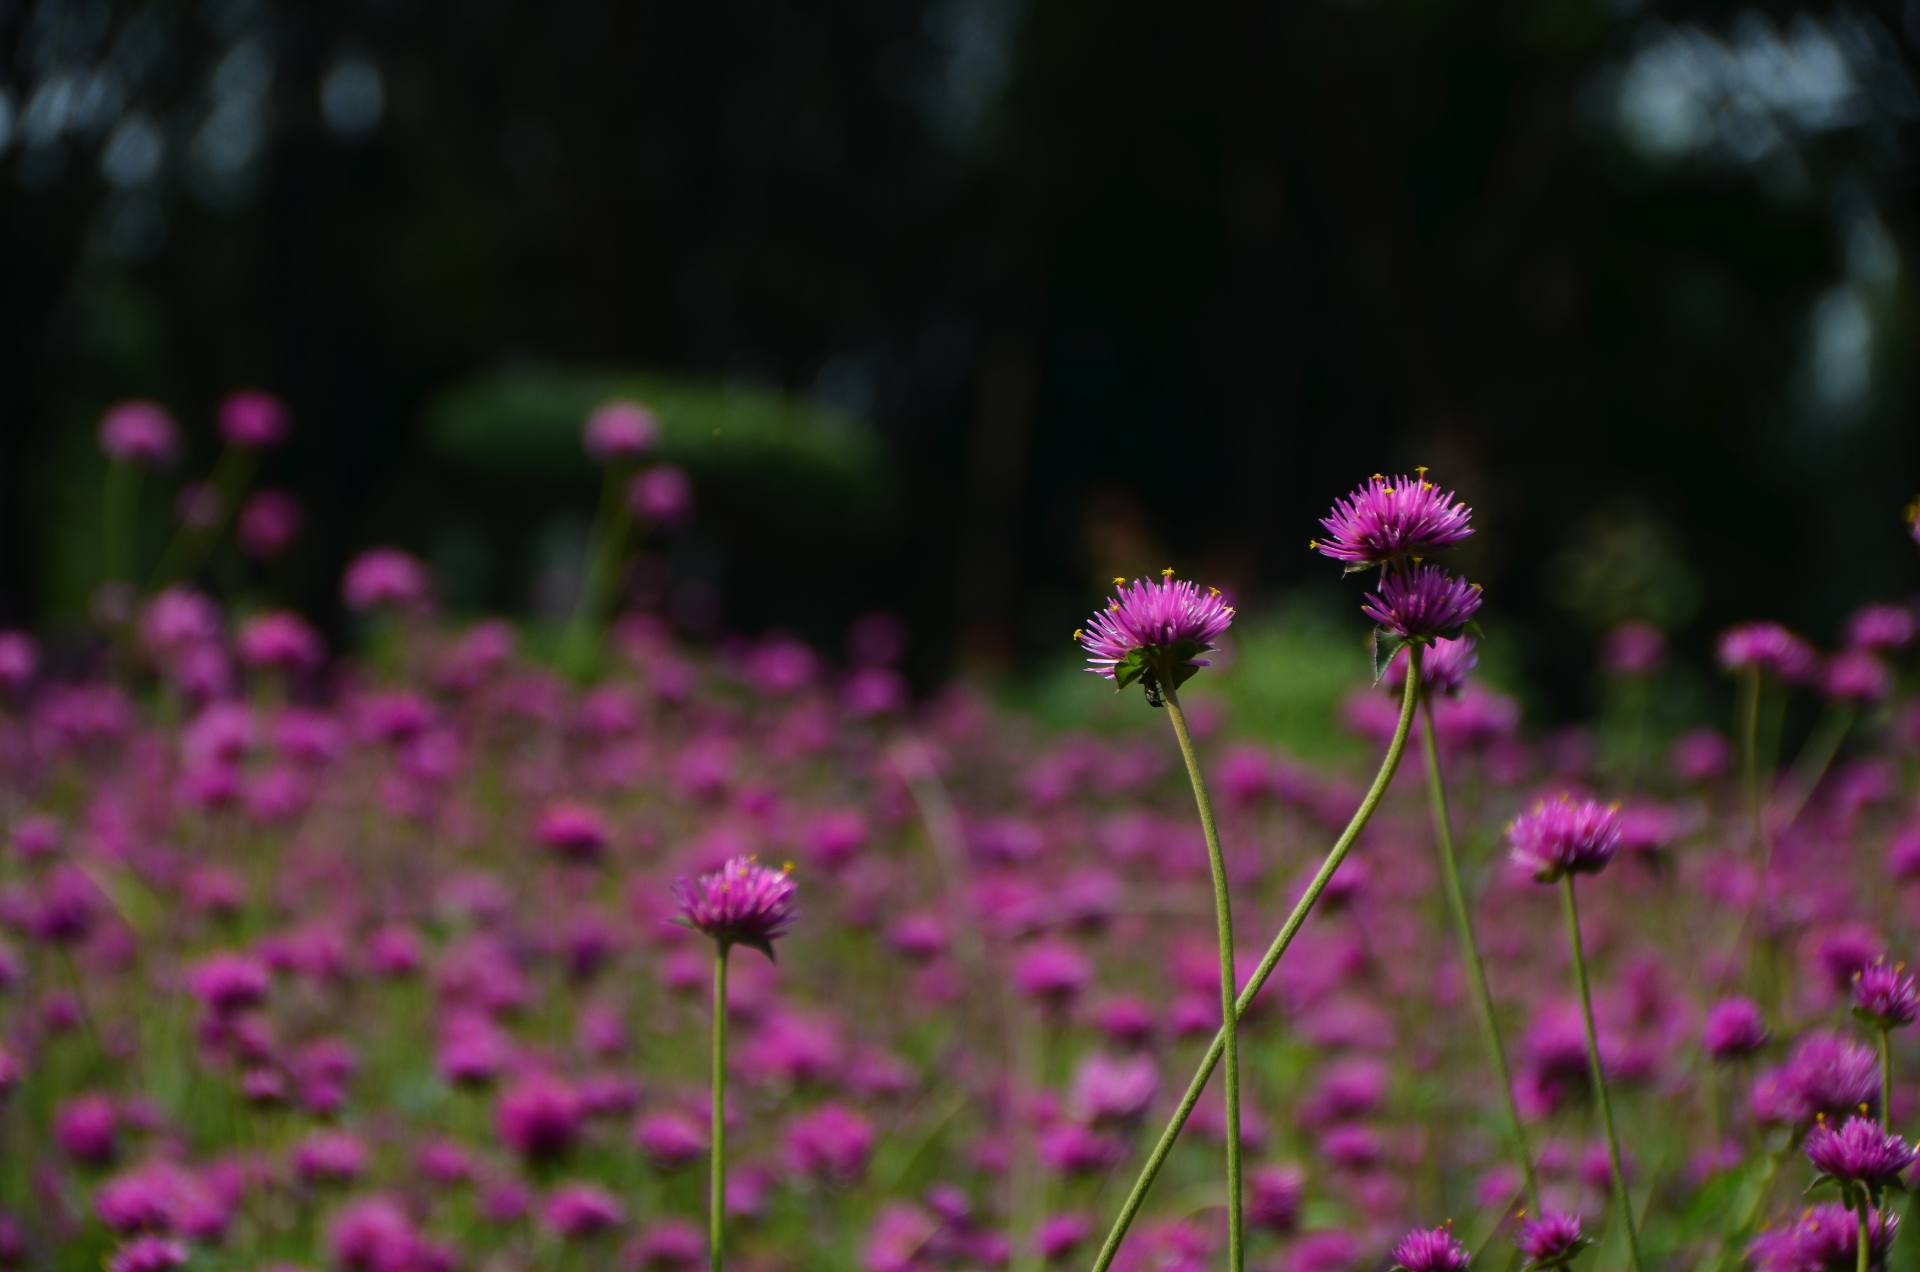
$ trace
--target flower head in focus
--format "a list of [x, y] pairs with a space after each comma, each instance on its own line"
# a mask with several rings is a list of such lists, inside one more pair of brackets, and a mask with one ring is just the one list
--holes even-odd
[[1543, 1272], [1547, 1269], [1567, 1268], [1581, 1251], [1593, 1244], [1592, 1240], [1583, 1236], [1580, 1216], [1572, 1211], [1547, 1211], [1537, 1216], [1524, 1219], [1515, 1235], [1515, 1244], [1525, 1257], [1524, 1272]]
[[1888, 963], [1885, 958], [1880, 958], [1856, 971], [1852, 977], [1851, 993], [1854, 1015], [1881, 1030], [1909, 1026], [1920, 1014], [1920, 991], [1912, 974], [1907, 972], [1903, 963]]
[[1392, 1250], [1393, 1272], [1465, 1272], [1469, 1268], [1471, 1255], [1467, 1248], [1453, 1236], [1452, 1228], [1448, 1225], [1431, 1229], [1417, 1229], [1407, 1234]]
[[1416, 476], [1375, 474], [1346, 497], [1336, 500], [1328, 516], [1320, 519], [1326, 537], [1309, 540], [1310, 549], [1345, 564], [1350, 572], [1421, 557], [1463, 541], [1472, 535], [1471, 508], [1427, 479], [1425, 466], [1415, 469]]
[[1103, 610], [1095, 613], [1073, 636], [1087, 653], [1090, 671], [1113, 680], [1118, 691], [1141, 682], [1151, 703], [1158, 705], [1162, 691], [1177, 688], [1208, 662], [1199, 656], [1216, 648], [1215, 641], [1231, 624], [1236, 613], [1217, 588], [1203, 589], [1193, 582], [1176, 578], [1171, 567], [1162, 571], [1160, 581], [1115, 579], [1116, 591]]
[[740, 944], [757, 950], [773, 960], [773, 941], [786, 933], [794, 917], [793, 898], [796, 886], [791, 877], [791, 865], [778, 871], [760, 865], [752, 856], [731, 858], [718, 870], [690, 880], [681, 877], [673, 886], [681, 923], [725, 945]]
[[1511, 859], [1540, 882], [1553, 882], [1566, 875], [1599, 873], [1613, 858], [1620, 843], [1620, 806], [1576, 799], [1565, 793], [1554, 799], [1538, 801], [1531, 809], [1514, 820], [1508, 827], [1507, 838]]

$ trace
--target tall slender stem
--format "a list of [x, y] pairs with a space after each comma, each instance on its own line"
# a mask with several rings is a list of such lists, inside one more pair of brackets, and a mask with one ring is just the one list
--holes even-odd
[[604, 471], [601, 497], [589, 535], [588, 560], [574, 609], [562, 639], [561, 654], [563, 669], [577, 680], [585, 680], [596, 664], [601, 633], [621, 575], [620, 567], [627, 553], [633, 519], [625, 501], [626, 486], [631, 474], [631, 465], [610, 462]]
[[725, 1139], [724, 1102], [729, 942], [719, 940], [716, 944], [712, 1037], [710, 1162], [709, 1201], [709, 1243], [711, 1272], [720, 1272], [723, 1266], [725, 1199]]
[[1241, 1165], [1240, 1103], [1237, 1013], [1235, 1009], [1237, 982], [1229, 887], [1224, 859], [1211, 804], [1184, 713], [1174, 689], [1168, 685], [1162, 690], [1163, 704], [1174, 731], [1189, 776], [1205, 841], [1212, 878], [1220, 968], [1221, 1031], [1225, 1063], [1226, 1165], [1229, 1217], [1228, 1260], [1230, 1272], [1242, 1272], [1244, 1265]]
[[1742, 673], [1737, 726], [1739, 739], [1742, 780], [1747, 801], [1751, 845], [1757, 853], [1763, 850], [1764, 837], [1759, 755], [1759, 725], [1761, 682], [1761, 670], [1757, 666], [1746, 668]]
[[[1299, 931], [1315, 903], [1376, 810], [1402, 759], [1417, 700], [1417, 677], [1408, 678], [1395, 731], [1377, 774], [1358, 808], [1235, 1001], [1235, 1020], [1245, 1014]], [[1224, 1052], [1224, 1028], [1215, 1035], [1170, 1120], [1151, 1151], [1093, 1265], [1093, 1272], [1107, 1272], [1165, 1161]]]
[[[1453, 925], [1467, 965], [1484, 1036], [1507, 1113], [1511, 1138], [1524, 1177], [1528, 1209], [1538, 1213], [1540, 1206], [1538, 1183], [1524, 1127], [1514, 1096], [1512, 1080], [1500, 1030], [1459, 873], [1437, 747], [1430, 694], [1422, 688], [1421, 726], [1428, 792], [1442, 867], [1441, 872]], [[1421, 650], [1415, 646], [1410, 652], [1409, 679], [1419, 679]]]
[[1856, 1259], [1856, 1272], [1869, 1272], [1870, 1262], [1870, 1244], [1869, 1205], [1863, 1198], [1858, 1211], [1858, 1229]]
[[1883, 1131], [1890, 1130], [1892, 1087], [1892, 1072], [1890, 1042], [1890, 1030], [1883, 1026], [1878, 1032], [1881, 1078], [1881, 1119]]
[[1613, 1189], [1618, 1199], [1632, 1266], [1638, 1272], [1642, 1267], [1631, 1199], [1626, 1187], [1618, 1140], [1602, 1063], [1593, 1012], [1573, 879], [1572, 875], [1562, 875], [1561, 882], [1574, 974], [1582, 1011], [1591, 1077], [1607, 1141], [1609, 1168]]

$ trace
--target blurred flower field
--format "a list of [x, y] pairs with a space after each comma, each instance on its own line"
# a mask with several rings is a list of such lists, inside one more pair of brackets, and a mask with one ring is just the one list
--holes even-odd
[[[306, 617], [215, 598], [198, 566], [234, 546], [260, 557], [299, 532], [298, 508], [249, 488], [252, 457], [288, 426], [264, 395], [230, 400], [225, 451], [163, 553], [111, 531], [94, 638], [58, 649], [24, 632], [0, 633], [0, 1268], [429, 1272], [438, 1269], [681, 1269], [709, 1266], [711, 1044], [716, 943], [725, 967], [726, 1266], [870, 1271], [1091, 1266], [1224, 1017], [1207, 838], [1163, 715], [1190, 738], [1210, 795], [1245, 990], [1236, 1038], [1246, 1267], [1296, 1269], [1920, 1267], [1920, 1235], [1898, 1233], [1918, 1109], [1913, 953], [1920, 883], [1920, 702], [1911, 603], [1870, 598], [1824, 652], [1772, 623], [1731, 630], [1714, 650], [1669, 649], [1649, 626], [1616, 631], [1603, 676], [1643, 694], [1667, 662], [1716, 663], [1726, 725], [1678, 732], [1530, 730], [1519, 703], [1477, 680], [1476, 589], [1431, 564], [1367, 548], [1383, 574], [1352, 602], [1337, 724], [1282, 747], [1223, 690], [1260, 646], [1219, 596], [1148, 568], [1095, 614], [1092, 667], [1121, 684], [1126, 710], [1068, 729], [964, 682], [915, 697], [900, 669], [910, 632], [884, 615], [865, 616], [830, 655], [782, 635], [689, 642], [619, 602], [632, 537], [698, 516], [699, 490], [651, 451], [644, 407], [603, 407], [586, 424], [586, 448], [607, 474], [579, 608], [557, 643], [437, 609], [430, 570], [406, 551], [364, 553], [341, 580], [355, 639], [333, 648]], [[1201, 1091], [1111, 1266], [1147, 1270], [1228, 1267], [1229, 1191], [1221, 1170], [1229, 1111], [1219, 1076]], [[175, 450], [175, 423], [156, 406], [121, 406], [103, 422], [109, 528]], [[1325, 525], [1401, 515], [1376, 477]], [[1428, 548], [1469, 535], [1466, 512], [1426, 527]]]

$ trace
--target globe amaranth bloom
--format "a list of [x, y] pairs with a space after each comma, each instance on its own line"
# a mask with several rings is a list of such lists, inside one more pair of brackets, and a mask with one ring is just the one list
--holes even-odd
[[1620, 809], [1618, 804], [1603, 804], [1590, 800], [1577, 800], [1564, 793], [1554, 799], [1540, 801], [1508, 825], [1507, 838], [1511, 859], [1540, 882], [1554, 882], [1564, 875], [1598, 873], [1612, 860], [1620, 843]]
[[1850, 1116], [1862, 1110], [1873, 1111], [1879, 1107], [1879, 1059], [1875, 1049], [1830, 1031], [1814, 1031], [1802, 1037], [1791, 1052], [1781, 1073], [1787, 1099], [1797, 1120], [1807, 1122], [1822, 1114], [1836, 1118]]
[[1593, 1242], [1582, 1234], [1581, 1220], [1577, 1213], [1566, 1211], [1548, 1211], [1522, 1221], [1515, 1235], [1515, 1244], [1524, 1256], [1526, 1272], [1537, 1272], [1568, 1267], [1576, 1256]]
[[752, 857], [736, 857], [727, 861], [720, 869], [690, 881], [681, 877], [672, 887], [683, 924], [725, 945], [742, 944], [773, 958], [773, 941], [784, 934], [795, 916], [793, 901], [796, 886], [791, 878], [791, 863], [779, 871], [762, 866]]
[[[1839, 1203], [1808, 1207], [1793, 1225], [1761, 1233], [1747, 1248], [1748, 1259], [1759, 1272], [1852, 1272], [1857, 1266], [1858, 1223], [1856, 1216]], [[1898, 1227], [1898, 1214], [1878, 1211], [1868, 1217], [1869, 1268], [1884, 1268], [1886, 1255]]]
[[1364, 569], [1403, 559], [1415, 559], [1458, 543], [1472, 535], [1471, 510], [1450, 491], [1443, 492], [1426, 478], [1427, 468], [1417, 467], [1414, 477], [1376, 474], [1346, 497], [1336, 500], [1328, 516], [1320, 520], [1327, 537], [1310, 540], [1309, 549], [1346, 563], [1350, 570]]
[[1702, 1039], [1704, 1048], [1710, 1058], [1716, 1061], [1729, 1061], [1753, 1054], [1766, 1044], [1768, 1033], [1760, 1007], [1749, 998], [1735, 997], [1718, 1001], [1708, 1011]]
[[157, 403], [135, 399], [121, 402], [109, 409], [100, 422], [99, 439], [101, 449], [111, 460], [148, 465], [167, 463], [177, 451], [177, 431], [171, 415]]
[[[1434, 640], [1422, 660], [1422, 686], [1430, 693], [1453, 697], [1465, 687], [1468, 678], [1477, 667], [1477, 648], [1471, 636], [1462, 635], [1456, 638], [1441, 637]], [[1396, 652], [1383, 677], [1383, 682], [1389, 689], [1397, 691], [1403, 687], [1410, 655], [1405, 649]]]
[[654, 413], [642, 404], [629, 400], [615, 399], [596, 408], [588, 418], [583, 431], [583, 447], [591, 459], [601, 462], [636, 458], [654, 448], [659, 437], [659, 426]]
[[1809, 1160], [1825, 1179], [1844, 1185], [1859, 1185], [1875, 1196], [1895, 1181], [1920, 1155], [1899, 1136], [1885, 1131], [1874, 1117], [1852, 1115], [1836, 1131], [1822, 1114], [1805, 1141], [1804, 1150]]
[[1467, 1272], [1471, 1256], [1467, 1248], [1454, 1237], [1449, 1225], [1431, 1229], [1417, 1229], [1408, 1233], [1392, 1250], [1393, 1272]]
[[1170, 567], [1161, 571], [1160, 581], [1115, 579], [1116, 591], [1103, 610], [1095, 613], [1073, 637], [1087, 653], [1090, 672], [1112, 679], [1119, 690], [1141, 681], [1151, 702], [1165, 689], [1178, 687], [1208, 662], [1198, 656], [1216, 648], [1215, 641], [1231, 625], [1236, 612], [1216, 587], [1203, 589], [1191, 581], [1178, 579]]
[[1787, 680], [1805, 680], [1818, 670], [1818, 659], [1814, 650], [1805, 640], [1776, 623], [1766, 622], [1751, 622], [1733, 626], [1721, 635], [1718, 645], [1718, 657], [1723, 668], [1732, 671], [1755, 669], [1769, 671]]
[[1481, 588], [1430, 564], [1386, 573], [1377, 592], [1365, 594], [1361, 610], [1383, 630], [1403, 640], [1424, 641], [1457, 634], [1475, 617], [1482, 603]]
[[1905, 971], [1904, 963], [1889, 963], [1882, 957], [1856, 971], [1852, 978], [1851, 994], [1854, 1014], [1861, 1019], [1882, 1029], [1903, 1027], [1912, 1023], [1920, 1013], [1920, 993], [1913, 975]]

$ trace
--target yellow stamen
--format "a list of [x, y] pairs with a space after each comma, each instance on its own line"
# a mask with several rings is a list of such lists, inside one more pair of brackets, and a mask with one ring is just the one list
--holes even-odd
[[1116, 577], [1112, 579], [1112, 584], [1116, 586], [1120, 586], [1124, 585], [1126, 581], [1124, 577]]
[[1175, 571], [1173, 567], [1165, 567], [1160, 571], [1164, 579], [1174, 577]]
[[1083, 628], [1075, 628], [1071, 638], [1073, 642], [1078, 643], [1083, 640], [1085, 632]]

